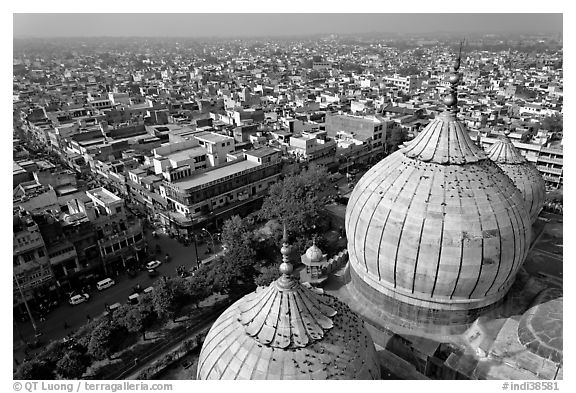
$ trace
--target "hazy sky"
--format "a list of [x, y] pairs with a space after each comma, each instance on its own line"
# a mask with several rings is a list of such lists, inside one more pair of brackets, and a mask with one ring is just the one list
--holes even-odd
[[562, 32], [563, 14], [509, 14], [480, 14], [476, 13], [462, 14], [373, 14], [241, 14], [98, 14], [94, 13], [74, 14], [55, 13], [48, 14], [15, 13], [13, 17], [13, 37], [57, 37], [122, 36], [163, 36], [196, 37], [214, 36], [299, 35], [321, 33], [351, 33], [374, 32], [422, 33], [439, 31], [472, 33], [479, 32], [533, 32], [537, 33]]

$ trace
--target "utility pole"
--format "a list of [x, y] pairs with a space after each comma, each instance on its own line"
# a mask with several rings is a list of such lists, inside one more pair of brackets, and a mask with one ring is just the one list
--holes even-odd
[[27, 301], [25, 297], [18, 279], [16, 274], [14, 274], [14, 278], [16, 282], [16, 284], [22, 299], [32, 324], [35, 335], [35, 338], [38, 334], [38, 331], [37, 326], [30, 309]]

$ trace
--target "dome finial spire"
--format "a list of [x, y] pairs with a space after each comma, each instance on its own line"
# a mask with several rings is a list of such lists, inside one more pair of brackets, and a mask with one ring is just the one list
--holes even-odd
[[460, 42], [459, 51], [457, 59], [453, 63], [452, 67], [454, 72], [450, 75], [449, 80], [450, 83], [449, 92], [443, 99], [443, 101], [446, 106], [447, 111], [456, 114], [458, 111], [457, 105], [458, 101], [457, 96], [457, 87], [460, 81], [461, 74], [458, 71], [460, 67], [461, 63], [461, 59], [462, 47], [464, 43], [464, 40]]
[[282, 275], [278, 280], [278, 284], [283, 288], [286, 289], [290, 288], [293, 284], [294, 280], [291, 275], [293, 270], [293, 266], [289, 261], [289, 257], [290, 249], [288, 241], [288, 236], [286, 224], [284, 222], [283, 235], [283, 243], [282, 247], [280, 251], [282, 255], [282, 262], [279, 268], [279, 270]]

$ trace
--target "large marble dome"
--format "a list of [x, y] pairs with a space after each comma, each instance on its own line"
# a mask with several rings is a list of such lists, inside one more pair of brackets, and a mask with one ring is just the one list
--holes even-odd
[[361, 318], [354, 313], [343, 303], [333, 296], [321, 293], [316, 289], [302, 285], [291, 275], [292, 267], [287, 262], [288, 249], [286, 245], [281, 249], [286, 261], [280, 266], [282, 276], [268, 287], [259, 289], [237, 301], [216, 320], [205, 339], [199, 358], [197, 375], [198, 379], [271, 379], [276, 380], [299, 379], [319, 380], [334, 379], [380, 379], [380, 371], [373, 342]]
[[[350, 293], [357, 297], [358, 311], [367, 319], [376, 322], [393, 319], [397, 324], [419, 326], [427, 323], [440, 325], [464, 323], [474, 319], [479, 311], [497, 302], [506, 294], [528, 253], [531, 227], [530, 218], [522, 196], [509, 177], [472, 142], [464, 125], [457, 120], [457, 96], [454, 90], [444, 101], [448, 109], [439, 115], [412, 141], [371, 168], [359, 181], [350, 196], [346, 212], [346, 222], [351, 280], [348, 286]], [[453, 84], [459, 81], [458, 73], [450, 79]]]
[[531, 218], [531, 223], [535, 222], [544, 204], [546, 194], [545, 183], [537, 168], [526, 160], [518, 151], [507, 136], [502, 136], [499, 140], [492, 145], [487, 151], [488, 157], [493, 161], [509, 176], [516, 186], [521, 192], [524, 198]]

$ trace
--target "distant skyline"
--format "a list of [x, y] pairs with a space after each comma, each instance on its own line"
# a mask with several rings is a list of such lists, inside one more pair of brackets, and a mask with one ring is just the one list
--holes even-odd
[[14, 13], [13, 18], [13, 34], [14, 38], [36, 37], [40, 38], [51, 37], [213, 37], [292, 36], [332, 33], [341, 34], [380, 32], [391, 33], [414, 33], [418, 34], [439, 32], [456, 33], [514, 33], [555, 34], [562, 33], [563, 23], [563, 13], [489, 13], [485, 14], [473, 13], [436, 13], [416, 14], [402, 13], [392, 14], [388, 13], [354, 14], [341, 13], [335, 14], [291, 14], [287, 13], [265, 14], [261, 13], [235, 14], [125, 14], [101, 14], [92, 13], [74, 14], [54, 13], [48, 14]]

